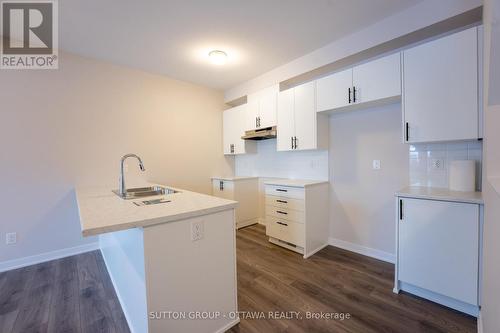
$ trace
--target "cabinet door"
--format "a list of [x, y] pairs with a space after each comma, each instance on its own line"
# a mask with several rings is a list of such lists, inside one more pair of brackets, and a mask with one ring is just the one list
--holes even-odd
[[473, 28], [406, 50], [403, 54], [403, 100], [405, 129], [408, 125], [408, 143], [477, 139], [479, 135], [478, 118], [478, 55], [477, 28]]
[[213, 179], [212, 182], [212, 195], [218, 197], [231, 200], [234, 200], [234, 182], [225, 180]]
[[232, 142], [233, 137], [234, 116], [234, 112], [232, 109], [228, 109], [223, 112], [223, 151], [225, 155], [229, 155], [232, 154], [231, 149], [231, 145], [235, 143]]
[[353, 71], [351, 67], [350, 69], [342, 71], [320, 79], [316, 81], [317, 85], [317, 111], [319, 112], [347, 106], [352, 103], [349, 102], [349, 89], [352, 89], [353, 78], [352, 77]]
[[278, 96], [277, 124], [277, 151], [287, 151], [292, 150], [292, 139], [295, 135], [294, 103], [294, 89], [289, 89], [279, 93]]
[[399, 259], [398, 266], [399, 280], [474, 305], [478, 305], [478, 269], [479, 247], [479, 206], [474, 204], [468, 204], [416, 199], [403, 199], [403, 219], [399, 221]]
[[259, 116], [259, 101], [249, 101], [246, 105], [244, 115], [245, 113], [244, 127], [244, 131], [253, 130], [258, 128], [258, 124], [257, 120]]
[[353, 68], [353, 85], [356, 90], [356, 98], [355, 103], [361, 103], [373, 101], [401, 95], [401, 73], [400, 69], [401, 59], [400, 53], [397, 53], [357, 66]]
[[233, 108], [234, 113], [232, 139], [235, 145], [235, 154], [246, 154], [246, 145], [245, 140], [241, 139], [245, 132], [246, 122], [247, 109], [247, 105], [246, 104]]
[[273, 92], [264, 94], [259, 102], [259, 112], [260, 128], [276, 126], [277, 110], [277, 95], [275, 92]]
[[313, 81], [296, 87], [294, 89], [294, 97], [295, 101], [294, 105], [295, 121], [296, 150], [300, 150], [317, 149], [317, 143], [316, 113], [315, 102], [315, 96], [316, 82]]

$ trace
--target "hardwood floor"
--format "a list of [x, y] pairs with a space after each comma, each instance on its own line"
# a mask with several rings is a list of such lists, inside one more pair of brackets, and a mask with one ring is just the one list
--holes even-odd
[[[238, 310], [254, 312], [296, 311], [302, 315], [302, 319], [295, 318], [282, 320], [241, 318], [241, 323], [229, 331], [234, 333], [261, 332], [354, 332], [358, 333], [379, 332], [477, 332], [476, 319], [417, 297], [406, 294], [397, 295], [392, 292], [394, 265], [329, 246], [307, 260], [300, 255], [269, 243], [263, 226], [255, 225], [237, 231]], [[351, 320], [304, 319], [307, 311], [323, 313], [338, 312], [351, 314]]]
[[[415, 333], [420, 332], [477, 332], [475, 319], [425, 300], [406, 294], [396, 295], [392, 293], [393, 281], [393, 265], [329, 246], [305, 261], [300, 255], [269, 243], [263, 226], [256, 225], [237, 231], [238, 309], [243, 312], [240, 324], [229, 331], [233, 333], [304, 332], [310, 333], [331, 332], [349, 332], [358, 333], [381, 332]], [[125, 333], [129, 330], [100, 253], [96, 251], [7, 272], [0, 274], [0, 333], [49, 333], [58, 332], [98, 333], [102, 332]], [[317, 313], [342, 313], [351, 315], [350, 320], [305, 319], [306, 312]], [[275, 317], [283, 315], [303, 317], [278, 320], [268, 317], [269, 312], [273, 312]], [[267, 318], [251, 319], [249, 315], [258, 316], [263, 315]]]
[[130, 332], [112, 285], [100, 252], [96, 251], [6, 272], [0, 274], [0, 333], [86, 333], [108, 332], [113, 333], [125, 333]]

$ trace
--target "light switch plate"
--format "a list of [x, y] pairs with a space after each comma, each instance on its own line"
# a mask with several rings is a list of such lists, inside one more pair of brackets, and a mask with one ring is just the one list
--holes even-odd
[[372, 165], [373, 170], [377, 170], [381, 169], [381, 161], [379, 160], [373, 160]]
[[6, 244], [9, 245], [16, 244], [17, 240], [17, 233], [13, 232], [14, 233], [7, 233], [6, 236]]

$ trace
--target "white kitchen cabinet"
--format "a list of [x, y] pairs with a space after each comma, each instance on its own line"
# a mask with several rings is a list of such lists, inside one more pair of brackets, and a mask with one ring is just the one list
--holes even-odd
[[353, 89], [355, 89], [355, 99], [354, 103], [366, 103], [401, 96], [401, 53], [396, 53], [360, 65], [353, 68]]
[[402, 289], [420, 296], [473, 315], [477, 315], [479, 300], [478, 290], [479, 284], [480, 230], [480, 204], [398, 197], [398, 204], [397, 233], [398, 237], [397, 248], [396, 290]]
[[236, 228], [241, 228], [250, 225], [255, 224], [259, 222], [259, 215], [258, 211], [259, 201], [259, 194], [258, 177], [214, 177], [212, 180], [212, 195], [230, 200], [238, 201], [239, 205], [235, 210], [235, 218]]
[[255, 142], [244, 140], [240, 137], [244, 135], [245, 129], [246, 105], [242, 105], [223, 111], [223, 150], [225, 155], [232, 155], [250, 153], [256, 153], [256, 146]]
[[333, 74], [317, 80], [317, 111], [337, 111], [346, 108], [357, 108], [377, 103], [381, 104], [397, 98], [401, 95], [401, 57], [400, 53], [395, 53]]
[[340, 108], [348, 106], [352, 103], [353, 73], [352, 67], [348, 69], [317, 80], [317, 110], [318, 112]]
[[324, 149], [328, 149], [328, 119], [325, 115], [317, 114], [315, 98], [316, 82], [310, 82], [305, 84], [280, 92], [278, 96], [278, 106], [277, 145], [277, 150], [282, 151]]
[[277, 121], [277, 94], [278, 88], [273, 86], [251, 94], [247, 97], [248, 101], [247, 105], [245, 130], [251, 130], [275, 126]]
[[410, 143], [448, 141], [476, 139], [480, 138], [479, 122], [478, 89], [478, 29], [474, 27], [403, 51], [403, 122], [405, 142]]
[[265, 182], [265, 194], [266, 233], [271, 243], [278, 245], [299, 253], [303, 254], [304, 258], [309, 257], [326, 246], [328, 242], [329, 227], [328, 206], [329, 187], [327, 182], [320, 182], [307, 184], [307, 181], [302, 184], [298, 181], [292, 181], [282, 180], [274, 181], [270, 180]]

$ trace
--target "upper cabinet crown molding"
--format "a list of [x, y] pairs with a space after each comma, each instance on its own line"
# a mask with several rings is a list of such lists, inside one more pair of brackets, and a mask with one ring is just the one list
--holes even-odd
[[403, 52], [403, 122], [404, 142], [412, 143], [449, 141], [477, 139], [481, 137], [480, 120], [479, 93], [481, 88], [479, 83], [478, 28], [474, 27], [439, 39], [416, 46]]
[[401, 95], [401, 53], [395, 53], [333, 74], [317, 80], [317, 111], [320, 112], [326, 111], [331, 112], [342, 111], [383, 104], [390, 102], [399, 100]]

